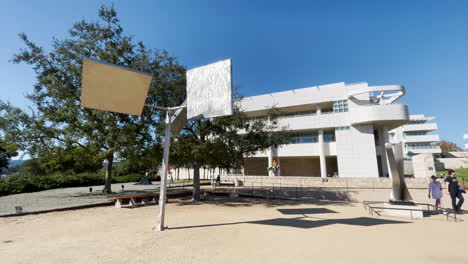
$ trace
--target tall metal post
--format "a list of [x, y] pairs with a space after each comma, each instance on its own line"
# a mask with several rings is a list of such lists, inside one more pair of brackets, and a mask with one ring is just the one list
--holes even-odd
[[167, 109], [166, 111], [165, 130], [164, 149], [163, 153], [162, 170], [159, 199], [159, 211], [157, 220], [156, 231], [163, 231], [164, 229], [165, 208], [166, 198], [166, 192], [167, 172], [169, 157], [170, 138], [171, 134], [171, 119], [173, 110]]

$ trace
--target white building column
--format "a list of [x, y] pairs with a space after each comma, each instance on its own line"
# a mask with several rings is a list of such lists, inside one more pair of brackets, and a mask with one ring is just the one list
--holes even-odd
[[[326, 159], [325, 154], [325, 150], [323, 134], [323, 130], [319, 130], [319, 138], [318, 136], [319, 142], [320, 159], [320, 163], [321, 177], [323, 178], [327, 177]], [[316, 110], [317, 110], [316, 114], [319, 115], [321, 115], [321, 107], [319, 106], [317, 106]]]
[[326, 179], [327, 175], [326, 158], [325, 153], [324, 138], [323, 134], [323, 130], [319, 130], [319, 138], [318, 136], [320, 155], [320, 163], [321, 177]]

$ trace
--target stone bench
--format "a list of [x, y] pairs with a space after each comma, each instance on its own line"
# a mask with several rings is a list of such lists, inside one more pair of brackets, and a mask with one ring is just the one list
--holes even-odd
[[[116, 197], [111, 198], [116, 201], [115, 202], [115, 207], [118, 208], [122, 208], [122, 205], [134, 206], [143, 205], [147, 204], [151, 202], [156, 202], [157, 204], [159, 197], [159, 193], [154, 193], [156, 194], [139, 195], [135, 195]], [[167, 203], [167, 199], [166, 197], [166, 201]]]

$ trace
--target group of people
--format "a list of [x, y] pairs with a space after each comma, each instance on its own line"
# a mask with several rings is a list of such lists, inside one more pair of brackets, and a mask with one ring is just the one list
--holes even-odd
[[[452, 206], [456, 213], [462, 213], [461, 208], [464, 202], [463, 192], [464, 194], [465, 192], [464, 188], [460, 186], [456, 177], [456, 172], [453, 170], [448, 170], [448, 177], [446, 177], [444, 181], [445, 183], [445, 188], [450, 196], [452, 201]], [[441, 200], [443, 193], [443, 188], [442, 184], [438, 181], [436, 176], [432, 175], [431, 178], [432, 180], [429, 185], [429, 190], [428, 197], [435, 199], [435, 204], [436, 208], [442, 208], [441, 204]]]

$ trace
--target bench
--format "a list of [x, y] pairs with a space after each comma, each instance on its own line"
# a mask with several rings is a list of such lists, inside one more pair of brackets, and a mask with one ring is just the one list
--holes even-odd
[[[134, 195], [118, 197], [114, 197], [111, 199], [115, 200], [115, 207], [118, 208], [122, 208], [122, 205], [126, 204], [130, 206], [136, 206], [139, 204], [145, 205], [151, 202], [156, 202], [157, 204], [159, 197], [159, 193], [153, 193], [155, 194], [139, 195]], [[166, 203], [167, 201], [167, 196], [166, 198]]]

